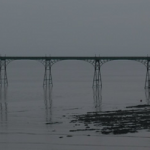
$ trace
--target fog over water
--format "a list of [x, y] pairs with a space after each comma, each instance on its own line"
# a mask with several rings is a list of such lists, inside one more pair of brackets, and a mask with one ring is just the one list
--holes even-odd
[[[102, 91], [98, 89], [94, 90], [92, 88], [94, 71], [94, 67], [86, 62], [82, 61], [62, 61], [58, 62], [52, 66], [53, 89], [43, 89], [44, 66], [37, 61], [13, 61], [7, 66], [8, 88], [0, 88], [0, 149], [5, 150], [25, 150], [29, 149], [36, 150], [46, 150], [50, 149], [55, 150], [89, 150], [93, 149], [98, 150], [101, 148], [104, 150], [147, 150], [150, 148], [149, 139], [149, 129], [145, 129], [141, 130], [136, 133], [131, 133], [116, 135], [113, 134], [105, 135], [100, 132], [91, 131], [87, 130], [78, 132], [69, 132], [72, 130], [85, 128], [85, 124], [77, 123], [70, 123], [74, 115], [81, 115], [90, 112], [99, 112], [120, 110], [124, 110], [126, 106], [145, 104], [149, 104], [149, 98], [150, 92], [146, 97], [144, 87], [145, 85], [146, 67], [138, 62], [130, 61], [111, 61], [105, 64], [101, 67], [102, 83]], [[145, 56], [149, 55], [150, 39], [150, 1], [148, 0], [88, 0], [0, 0], [0, 18], [1, 22], [0, 29], [0, 56]], [[96, 126], [101, 130], [102, 126]]]
[[[134, 149], [146, 150], [150, 148], [149, 139], [149, 131], [145, 130], [142, 130], [137, 133], [131, 133], [120, 135], [104, 135], [92, 131], [70, 132], [70, 130], [75, 129], [74, 125], [70, 123], [73, 115], [82, 114], [93, 111], [97, 111], [95, 100], [93, 98], [92, 81], [93, 79], [94, 69], [92, 65], [81, 61], [61, 61], [52, 66], [53, 85], [54, 85], [52, 90], [43, 91], [42, 85], [44, 73], [44, 67], [39, 62], [33, 61], [14, 61], [9, 64], [7, 70], [9, 85], [7, 89], [7, 95], [2, 88], [0, 107], [0, 148], [5, 150], [28, 149], [53, 149], [57, 150], [62, 149], [66, 150], [73, 149], [85, 150], [93, 148], [96, 149], [102, 148], [107, 150], [110, 149], [121, 149], [125, 150]], [[102, 94], [102, 101], [101, 110], [112, 110], [125, 109], [126, 106], [146, 104], [146, 99], [144, 90], [144, 86], [146, 70], [145, 66], [137, 62], [131, 61], [112, 61], [103, 65], [101, 69], [103, 85]], [[81, 124], [79, 128], [84, 128]], [[142, 103], [139, 101], [142, 99]]]

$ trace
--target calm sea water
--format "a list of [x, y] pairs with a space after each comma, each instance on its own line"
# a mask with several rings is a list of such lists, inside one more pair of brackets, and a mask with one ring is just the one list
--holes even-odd
[[[77, 114], [82, 114], [91, 111], [96, 111], [95, 105], [93, 97], [92, 83], [94, 70], [93, 66], [86, 62], [78, 61], [62, 61], [57, 63], [52, 67], [53, 85], [54, 85], [52, 91], [48, 90], [44, 91], [42, 86], [44, 73], [44, 66], [38, 62], [34, 61], [14, 61], [9, 64], [7, 70], [9, 85], [7, 91], [2, 90], [0, 105], [0, 149], [7, 150], [25, 150], [29, 149], [34, 150], [40, 149], [45, 150], [76, 150], [74, 149], [83, 150], [90, 150], [91, 148], [98, 149], [102, 148], [103, 150], [114, 149], [114, 150], [118, 149], [134, 149], [138, 150], [149, 149], [150, 145], [149, 140], [149, 133], [145, 131], [141, 131], [135, 134], [128, 134], [119, 136], [113, 135], [101, 135], [100, 133], [90, 132], [82, 132], [70, 133], [69, 130], [73, 129], [73, 124], [69, 123], [72, 118], [72, 115]], [[101, 110], [110, 110], [125, 109], [126, 106], [141, 104], [140, 100], [143, 99], [142, 104], [146, 104], [146, 100], [144, 88], [146, 70], [145, 66], [137, 62], [131, 61], [112, 61], [103, 65], [101, 69], [103, 89], [102, 90], [102, 103]], [[69, 134], [73, 137], [68, 137]], [[87, 136], [89, 134], [92, 136]], [[53, 124], [46, 124], [51, 123]]]

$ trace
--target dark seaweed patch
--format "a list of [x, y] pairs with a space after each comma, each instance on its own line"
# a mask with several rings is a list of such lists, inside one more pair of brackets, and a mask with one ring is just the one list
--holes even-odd
[[[70, 130], [70, 132], [81, 131], [91, 131], [95, 130], [96, 132], [100, 132], [103, 134], [119, 134], [134, 133], [139, 131], [140, 130], [145, 130], [150, 129], [150, 106], [148, 105], [139, 105], [135, 106], [125, 107], [128, 109], [124, 110], [109, 111], [99, 112], [89, 112], [85, 114], [79, 115], [74, 115], [73, 117], [74, 119], [70, 122], [73, 123], [77, 123], [84, 124], [85, 128], [83, 129]], [[89, 126], [92, 125], [92, 128]], [[133, 109], [130, 109], [128, 108], [132, 108]], [[94, 129], [93, 127], [94, 125]]]

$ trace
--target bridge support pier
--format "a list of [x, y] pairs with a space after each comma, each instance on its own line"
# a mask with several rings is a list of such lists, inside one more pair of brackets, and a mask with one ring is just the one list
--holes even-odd
[[5, 60], [0, 60], [0, 86], [3, 87], [1, 86], [7, 87], [8, 85], [7, 72], [6, 68], [7, 66], [7, 61]]
[[52, 64], [51, 60], [45, 60], [45, 71], [44, 76], [43, 85], [44, 89], [46, 87], [52, 87], [53, 86], [52, 79], [51, 68]]
[[145, 89], [150, 89], [150, 62], [149, 64], [150, 61], [148, 59], [147, 62], [147, 67], [146, 65], [147, 69], [145, 83]]
[[94, 72], [93, 83], [93, 88], [101, 88], [102, 90], [102, 81], [101, 77], [100, 66], [101, 68], [100, 60], [95, 60], [94, 68]]

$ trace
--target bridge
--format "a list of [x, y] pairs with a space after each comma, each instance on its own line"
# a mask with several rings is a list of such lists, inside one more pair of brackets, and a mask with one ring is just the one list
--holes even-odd
[[67, 60], [80, 60], [85, 61], [91, 64], [94, 68], [93, 83], [93, 87], [99, 88], [102, 89], [101, 69], [101, 66], [106, 63], [110, 61], [117, 60], [131, 60], [139, 62], [143, 64], [146, 68], [146, 74], [145, 85], [145, 89], [150, 89], [150, 57], [138, 57], [134, 56], [134, 57], [129, 56], [123, 57], [125, 56], [115, 57], [100, 57], [102, 56], [96, 57], [98, 56], [93, 57], [83, 56], [85, 57], [69, 56], [53, 56], [46, 57], [48, 56], [43, 57], [33, 56], [0, 56], [0, 87], [6, 87], [8, 86], [7, 69], [7, 65], [13, 61], [18, 60], [34, 60], [38, 61], [43, 64], [43, 65], [45, 69], [43, 83], [43, 87], [51, 87], [53, 86], [51, 69], [54, 64], [60, 61]]

